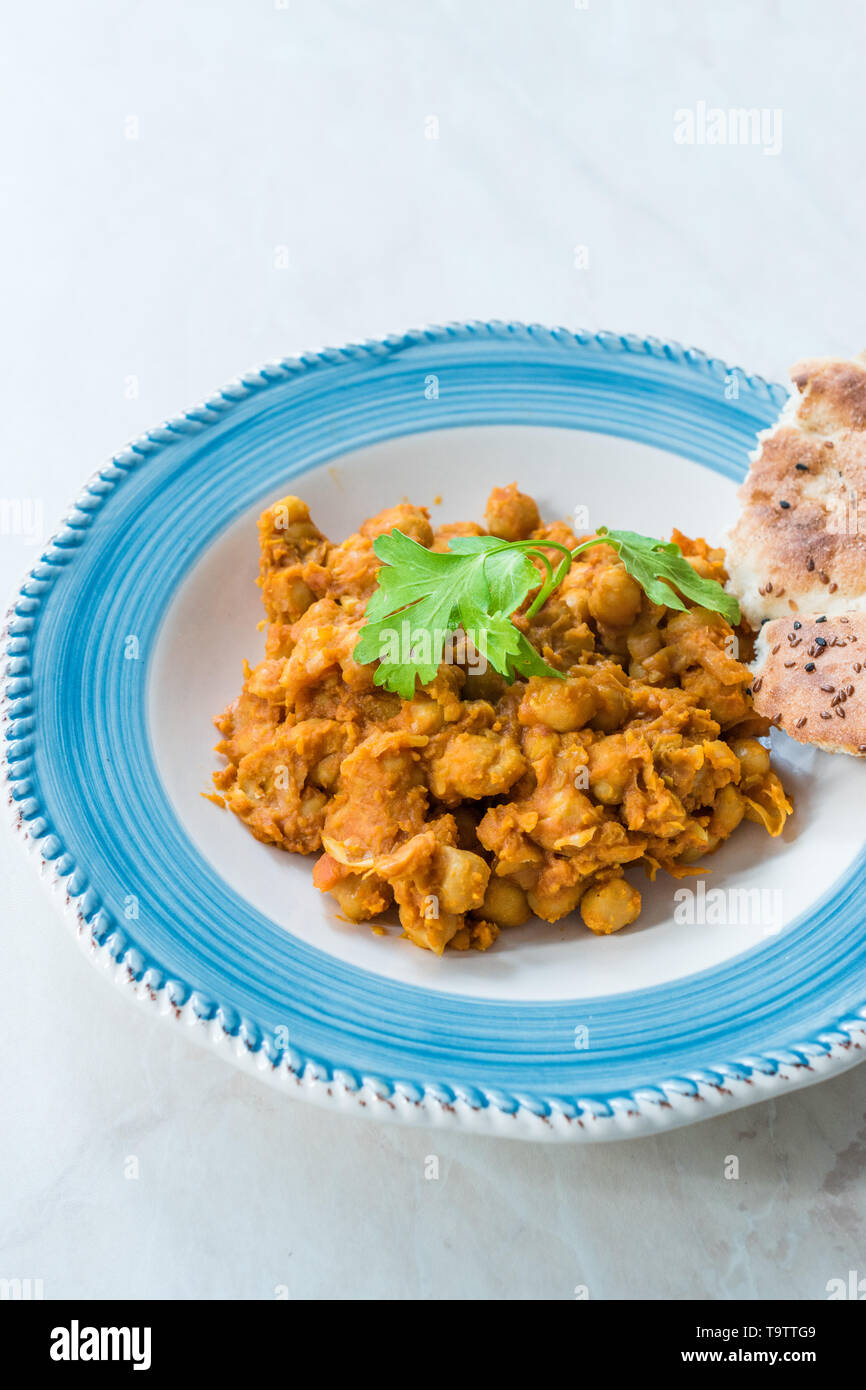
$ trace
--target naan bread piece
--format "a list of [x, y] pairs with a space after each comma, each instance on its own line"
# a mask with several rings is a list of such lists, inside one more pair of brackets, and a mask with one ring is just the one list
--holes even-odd
[[826, 751], [866, 756], [866, 612], [854, 611], [832, 617], [774, 619], [762, 627], [756, 646], [752, 691], [755, 708], [798, 742], [812, 744]]
[[727, 541], [727, 565], [732, 590], [737, 593], [745, 619], [757, 629], [763, 621], [799, 613], [835, 615], [866, 608], [866, 354], [852, 359], [809, 359], [791, 369], [796, 393], [787, 404], [776, 426], [763, 436], [739, 495], [744, 508]]

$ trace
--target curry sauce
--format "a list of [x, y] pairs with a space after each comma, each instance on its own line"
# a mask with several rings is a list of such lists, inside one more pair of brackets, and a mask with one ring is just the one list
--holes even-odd
[[[641, 893], [623, 871], [642, 864], [647, 873], [689, 874], [747, 819], [778, 835], [792, 809], [760, 738], [769, 728], [752, 707], [749, 670], [737, 657], [737, 635], [721, 614], [689, 604], [684, 612], [651, 601], [609, 545], [599, 545], [578, 556], [562, 583], [530, 620], [527, 605], [512, 619], [560, 678], [535, 676], [509, 684], [495, 671], [465, 659], [441, 664], [436, 678], [407, 701], [375, 685], [375, 665], [359, 665], [352, 655], [379, 569], [372, 542], [395, 528], [424, 546], [443, 551], [455, 533], [578, 545], [566, 522], [542, 525], [535, 502], [513, 486], [492, 492], [483, 526], [470, 522], [432, 529], [427, 509], [404, 504], [380, 513], [339, 545], [326, 540], [300, 499], [287, 496], [260, 516], [260, 584], [267, 617], [265, 659], [246, 672], [241, 694], [216, 721], [226, 766], [213, 776], [217, 791], [258, 840], [317, 857], [312, 878], [352, 922], [372, 922], [395, 905], [406, 937], [431, 951], [490, 947], [501, 929], [538, 917], [552, 923], [577, 911], [591, 932], [608, 935], [637, 919]], [[674, 531], [673, 538], [699, 575], [725, 582], [724, 553]]]

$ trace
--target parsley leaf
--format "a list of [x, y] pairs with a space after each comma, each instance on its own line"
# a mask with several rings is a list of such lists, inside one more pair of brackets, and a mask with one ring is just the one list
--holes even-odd
[[455, 536], [450, 539], [450, 551], [459, 554], [484, 556], [484, 571], [490, 591], [491, 611], [509, 615], [518, 609], [531, 589], [538, 585], [538, 571], [523, 549], [518, 549], [496, 537], [488, 536]]
[[[374, 682], [408, 700], [414, 697], [417, 679], [424, 685], [434, 680], [448, 648], [451, 660], [461, 629], [476, 651], [462, 656], [479, 656], [512, 682], [517, 674], [563, 678], [563, 673], [549, 666], [511, 619], [533, 590], [537, 591], [527, 613], [532, 618], [565, 576], [573, 559], [584, 550], [599, 543], [613, 546], [626, 569], [655, 603], [682, 610], [686, 608], [680, 593], [705, 608], [720, 612], [732, 625], [740, 620], [738, 600], [715, 581], [699, 576], [675, 543], [604, 527], [573, 550], [540, 540], [508, 542], [492, 536], [454, 536], [445, 552], [433, 552], [395, 529], [376, 538], [373, 551], [382, 563], [353, 655], [360, 664], [379, 662]], [[563, 554], [555, 572], [547, 552], [552, 548]]]
[[510, 616], [539, 583], [539, 573], [524, 549], [494, 537], [453, 537], [449, 551], [433, 552], [396, 530], [376, 538], [373, 551], [382, 562], [378, 587], [367, 604], [366, 621], [354, 650], [354, 659], [361, 664], [379, 660], [374, 682], [410, 700], [414, 696], [416, 676], [423, 685], [435, 679], [448, 639], [461, 627], [480, 655], [511, 680], [516, 672], [557, 676], [510, 621]]
[[517, 674], [528, 677], [534, 675], [563, 678], [563, 673], [550, 667], [543, 659], [521, 631], [513, 624], [508, 613], [498, 612], [492, 615], [479, 611], [473, 614], [466, 608], [464, 614], [464, 627], [479, 655], [511, 682]]
[[740, 623], [740, 610], [736, 596], [725, 591], [717, 581], [704, 578], [697, 573], [675, 542], [665, 542], [630, 531], [616, 531], [601, 527], [596, 538], [577, 548], [582, 550], [587, 544], [606, 543], [614, 547], [629, 574], [635, 578], [653, 602], [685, 611], [686, 605], [670, 585], [674, 586], [686, 596], [701, 606], [721, 613], [733, 625]]

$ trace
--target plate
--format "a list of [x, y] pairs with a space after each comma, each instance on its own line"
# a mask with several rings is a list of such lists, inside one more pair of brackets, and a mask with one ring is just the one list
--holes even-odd
[[430, 506], [435, 522], [481, 515], [490, 487], [517, 479], [550, 519], [583, 508], [590, 522], [667, 535], [673, 526], [717, 541], [736, 510], [735, 492], [759, 431], [773, 422], [786, 391], [704, 355], [660, 340], [501, 323], [469, 323], [415, 332], [267, 365], [133, 443], [92, 478], [21, 591], [7, 625], [5, 770], [19, 825], [50, 867], [84, 947], [133, 997], [188, 1026], [190, 1035], [292, 1094], [384, 1118], [528, 1138], [602, 1140], [658, 1131], [813, 1082], [859, 1061], [866, 1036], [862, 768], [852, 759], [822, 755], [774, 734], [776, 765], [797, 806], [778, 842], [750, 824], [712, 859], [713, 876], [648, 885], [639, 922], [614, 936], [595, 939], [577, 920], [505, 931], [492, 951], [432, 955], [412, 947], [391, 927], [382, 936], [345, 922], [311, 884], [311, 862], [256, 843], [238, 821], [201, 797], [217, 764], [211, 718], [239, 691], [242, 661], [261, 655], [255, 519], [264, 504], [291, 490], [304, 496], [324, 531], [339, 539], [377, 510], [404, 497]]

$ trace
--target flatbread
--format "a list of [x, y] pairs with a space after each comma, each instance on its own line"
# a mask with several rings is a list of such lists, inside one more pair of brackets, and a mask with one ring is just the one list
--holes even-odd
[[830, 752], [866, 756], [866, 612], [856, 611], [832, 617], [772, 619], [762, 627], [756, 646], [752, 692], [755, 709], [800, 743], [809, 743]]
[[828, 617], [866, 608], [866, 354], [852, 359], [809, 359], [792, 368], [792, 379], [796, 390], [775, 427], [763, 435], [739, 494], [744, 510], [728, 537], [726, 548], [730, 587], [737, 593], [744, 616], [755, 630], [766, 620], [798, 614], [824, 614]]

